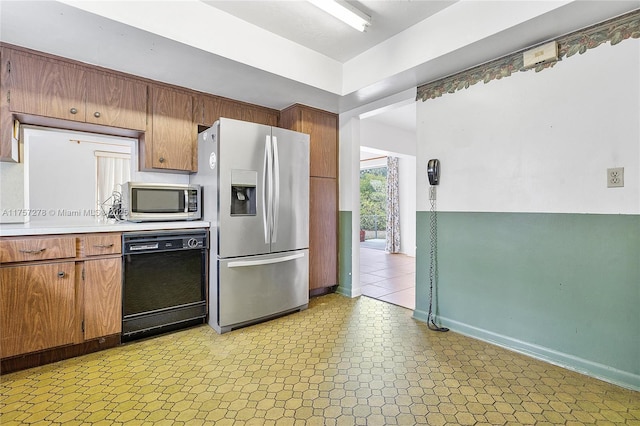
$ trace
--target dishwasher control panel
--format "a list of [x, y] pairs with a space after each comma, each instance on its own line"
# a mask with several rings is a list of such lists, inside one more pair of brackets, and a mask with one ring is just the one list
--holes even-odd
[[123, 254], [144, 253], [162, 251], [187, 250], [208, 248], [206, 230], [180, 230], [182, 231], [160, 232], [156, 231], [140, 233], [123, 233]]

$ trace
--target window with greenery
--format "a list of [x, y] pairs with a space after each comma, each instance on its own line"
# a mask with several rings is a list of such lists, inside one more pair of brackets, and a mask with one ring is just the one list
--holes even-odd
[[362, 169], [360, 172], [360, 216], [361, 230], [365, 230], [365, 239], [378, 238], [385, 238], [386, 220], [386, 198], [387, 170], [385, 166], [380, 168]]

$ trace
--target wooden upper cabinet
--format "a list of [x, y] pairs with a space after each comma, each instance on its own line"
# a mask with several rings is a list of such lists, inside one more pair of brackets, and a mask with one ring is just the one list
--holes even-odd
[[338, 170], [338, 118], [336, 114], [301, 105], [296, 104], [280, 112], [280, 123], [281, 127], [309, 134], [310, 136], [310, 176], [315, 177], [320, 177], [337, 178]]
[[192, 94], [159, 86], [150, 86], [151, 111], [147, 131], [144, 139], [144, 161], [143, 168], [147, 169], [151, 168], [193, 172], [197, 170], [197, 127], [193, 119], [194, 105]]
[[309, 110], [303, 110], [302, 115], [303, 127], [302, 132], [307, 133], [314, 136], [315, 143], [311, 144], [311, 176], [326, 177], [337, 178], [337, 170], [338, 166], [337, 155], [338, 148], [337, 125], [337, 116], [333, 114], [323, 113], [319, 113]]
[[8, 100], [9, 94], [9, 78], [8, 67], [9, 69], [8, 53], [6, 49], [0, 46], [0, 161], [6, 161], [19, 162], [19, 153], [18, 144], [12, 139], [13, 131], [13, 122], [11, 113], [9, 110]]
[[42, 116], [142, 131], [146, 129], [147, 85], [140, 81], [117, 76], [113, 74], [88, 70], [83, 67], [12, 50], [9, 56], [10, 95], [9, 108], [11, 112]]
[[206, 126], [210, 126], [221, 117], [246, 121], [273, 126], [277, 126], [278, 122], [279, 112], [275, 110], [264, 107], [253, 105], [216, 96], [202, 96], [200, 101], [202, 105], [202, 123], [197, 123]]
[[136, 130], [144, 131], [146, 127], [147, 85], [137, 80], [127, 79], [104, 73], [90, 72], [87, 76], [88, 85], [87, 90], [86, 115], [86, 122], [91, 123]]
[[142, 170], [164, 170], [182, 172], [194, 172], [197, 168], [197, 137], [198, 125], [211, 126], [220, 116], [274, 126], [278, 125], [280, 111], [260, 106], [148, 81], [144, 79], [17, 47], [3, 46], [0, 42], [0, 87], [2, 92], [0, 100], [0, 160], [18, 161], [18, 144], [11, 138], [14, 118], [18, 117], [23, 124], [32, 124], [102, 133], [100, 126], [109, 127], [104, 133], [130, 137], [140, 137], [140, 165]]
[[79, 67], [16, 51], [11, 51], [9, 58], [9, 78], [10, 94], [9, 109], [13, 112], [30, 114], [76, 121], [85, 121], [86, 75], [85, 70]]
[[228, 99], [215, 96], [205, 96], [203, 99], [203, 103], [204, 125], [210, 126], [221, 117], [242, 120], [242, 110], [240, 104], [232, 101]]
[[265, 108], [255, 107], [243, 107], [242, 120], [251, 122], [273, 126], [277, 126], [279, 119], [279, 113], [273, 111]]

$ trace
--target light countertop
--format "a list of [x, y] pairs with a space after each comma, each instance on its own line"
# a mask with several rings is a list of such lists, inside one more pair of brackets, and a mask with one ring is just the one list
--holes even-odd
[[123, 232], [157, 230], [185, 229], [202, 228], [210, 228], [210, 223], [206, 221], [183, 221], [161, 222], [151, 222], [137, 223], [124, 221], [120, 222], [109, 221], [107, 222], [101, 222], [91, 218], [71, 218], [67, 219], [43, 220], [31, 221], [26, 223], [6, 224], [0, 224], [0, 236], [4, 237], [11, 236], [47, 235], [60, 234], [85, 233], [108, 232]]

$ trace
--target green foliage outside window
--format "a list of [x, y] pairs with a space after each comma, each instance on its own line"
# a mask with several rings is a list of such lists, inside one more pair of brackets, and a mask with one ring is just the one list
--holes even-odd
[[361, 229], [369, 231], [376, 230], [384, 230], [386, 226], [386, 195], [387, 173], [386, 167], [371, 169], [364, 169], [360, 171], [360, 211]]

